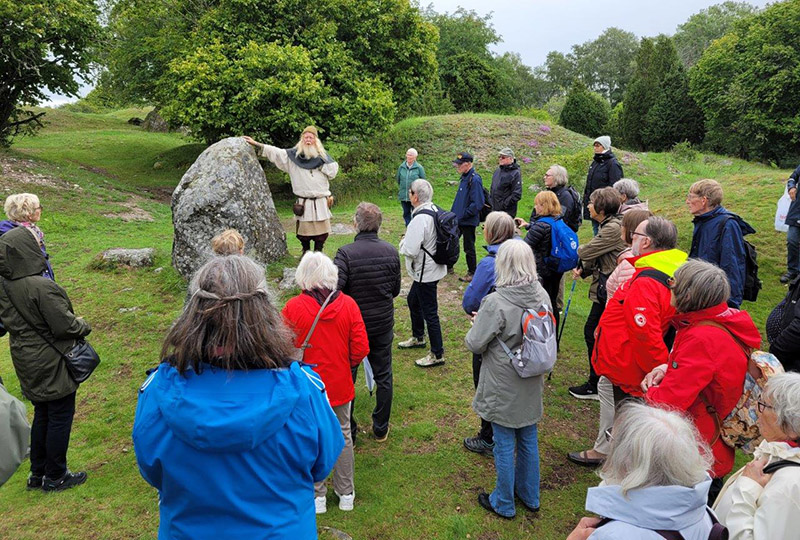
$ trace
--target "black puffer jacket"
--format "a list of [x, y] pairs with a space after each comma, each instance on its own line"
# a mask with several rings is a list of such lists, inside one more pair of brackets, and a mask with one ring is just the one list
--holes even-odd
[[561, 205], [562, 211], [562, 217], [564, 221], [573, 231], [577, 232], [582, 221], [581, 216], [580, 197], [571, 186], [557, 186], [550, 189], [557, 197]]
[[770, 341], [770, 347], [769, 352], [776, 356], [782, 363], [786, 371], [800, 371], [800, 276], [791, 282], [789, 291], [782, 304], [782, 312], [776, 314], [780, 319], [779, 332], [775, 335], [770, 335], [769, 322], [773, 315], [771, 314], [768, 320], [768, 337]]
[[550, 255], [552, 246], [551, 233], [551, 225], [538, 219], [530, 222], [529, 228], [524, 240], [529, 245], [533, 251], [535, 259], [537, 272], [541, 278], [548, 277], [553, 274], [553, 270], [544, 263], [544, 258]]
[[359, 306], [368, 334], [376, 334], [391, 330], [394, 322], [394, 314], [393, 299], [400, 293], [401, 277], [401, 269], [399, 255], [397, 249], [389, 243], [379, 239], [376, 232], [362, 232], [356, 235], [354, 242], [338, 249], [334, 261], [339, 270], [338, 289], [353, 298]]
[[595, 154], [587, 175], [587, 179], [583, 197], [584, 219], [590, 219], [588, 208], [589, 197], [593, 191], [606, 187], [612, 187], [614, 183], [623, 177], [623, 169], [612, 152], [608, 151], [600, 154]]
[[503, 211], [509, 214], [512, 218], [516, 216], [518, 202], [522, 196], [522, 184], [520, 168], [515, 159], [514, 162], [508, 165], [501, 165], [494, 171], [492, 179], [490, 194], [490, 203], [493, 211]]

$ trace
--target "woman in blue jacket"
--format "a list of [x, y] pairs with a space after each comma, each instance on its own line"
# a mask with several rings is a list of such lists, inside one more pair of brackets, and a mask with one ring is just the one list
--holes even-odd
[[134, 448], [141, 474], [159, 493], [160, 539], [217, 539], [221, 538], [284, 539], [317, 538], [313, 483], [327, 478], [345, 444], [339, 424], [329, 404], [322, 381], [311, 369], [291, 360], [294, 351], [292, 337], [269, 298], [263, 268], [244, 255], [213, 258], [197, 272], [190, 287], [191, 299], [167, 336], [162, 351], [162, 362], [141, 387], [133, 431]]
[[[514, 222], [510, 215], [501, 211], [490, 212], [485, 222], [484, 238], [488, 245], [484, 246], [488, 253], [478, 264], [474, 275], [463, 296], [462, 306], [467, 315], [472, 319], [478, 310], [483, 299], [493, 290], [495, 282], [495, 260], [496, 254], [501, 244], [514, 236], [515, 230]], [[481, 428], [476, 436], [465, 438], [463, 443], [466, 449], [476, 453], [492, 455], [494, 446], [492, 424], [481, 418]], [[478, 385], [482, 358], [481, 354], [473, 354], [473, 378], [476, 389]]]

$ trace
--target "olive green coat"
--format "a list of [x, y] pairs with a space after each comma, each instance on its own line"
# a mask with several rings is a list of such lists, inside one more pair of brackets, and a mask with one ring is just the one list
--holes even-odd
[[583, 278], [592, 277], [589, 293], [589, 299], [594, 302], [598, 302], [597, 293], [601, 272], [608, 277], [613, 272], [617, 265], [617, 256], [628, 247], [621, 238], [621, 215], [614, 215], [605, 218], [599, 227], [598, 234], [592, 238], [589, 242], [578, 247], [577, 253], [580, 260], [578, 268], [582, 269]]
[[[36, 240], [29, 230], [19, 226], [0, 237], [0, 276], [4, 285], [0, 287], [0, 319], [9, 333], [10, 353], [23, 395], [31, 401], [52, 401], [66, 396], [76, 391], [78, 386], [67, 372], [63, 358], [39, 334], [46, 336], [61, 352], [68, 352], [75, 344], [77, 339], [91, 333], [90, 325], [74, 315], [71, 303], [64, 289], [53, 281], [41, 275], [46, 266], [44, 257]], [[26, 323], [25, 318], [35, 326], [35, 331]], [[9, 293], [16, 307], [10, 302]]]

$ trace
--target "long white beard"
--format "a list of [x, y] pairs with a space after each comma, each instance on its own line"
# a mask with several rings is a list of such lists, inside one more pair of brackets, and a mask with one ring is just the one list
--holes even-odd
[[298, 150], [298, 155], [306, 159], [311, 159], [315, 158], [320, 157], [320, 153], [316, 145], [308, 145], [300, 143]]

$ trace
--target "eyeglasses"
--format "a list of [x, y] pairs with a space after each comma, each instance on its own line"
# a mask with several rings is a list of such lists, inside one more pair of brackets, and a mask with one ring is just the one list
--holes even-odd
[[409, 190], [409, 194], [414, 195], [415, 195], [415, 192], [411, 190]]
[[554, 176], [553, 174], [549, 173], [545, 173], [544, 176], [545, 178]]
[[612, 428], [609, 428], [604, 431], [605, 438], [607, 442], [612, 442], [613, 440], [612, 432]]
[[760, 400], [758, 401], [757, 402], [757, 408], [759, 413], [763, 413], [765, 409], [774, 409], [774, 407], [765, 403], [766, 402], [764, 402]]
[[649, 238], [649, 237], [647, 234], [634, 231], [634, 232], [630, 233], [634, 236], [643, 236]]

